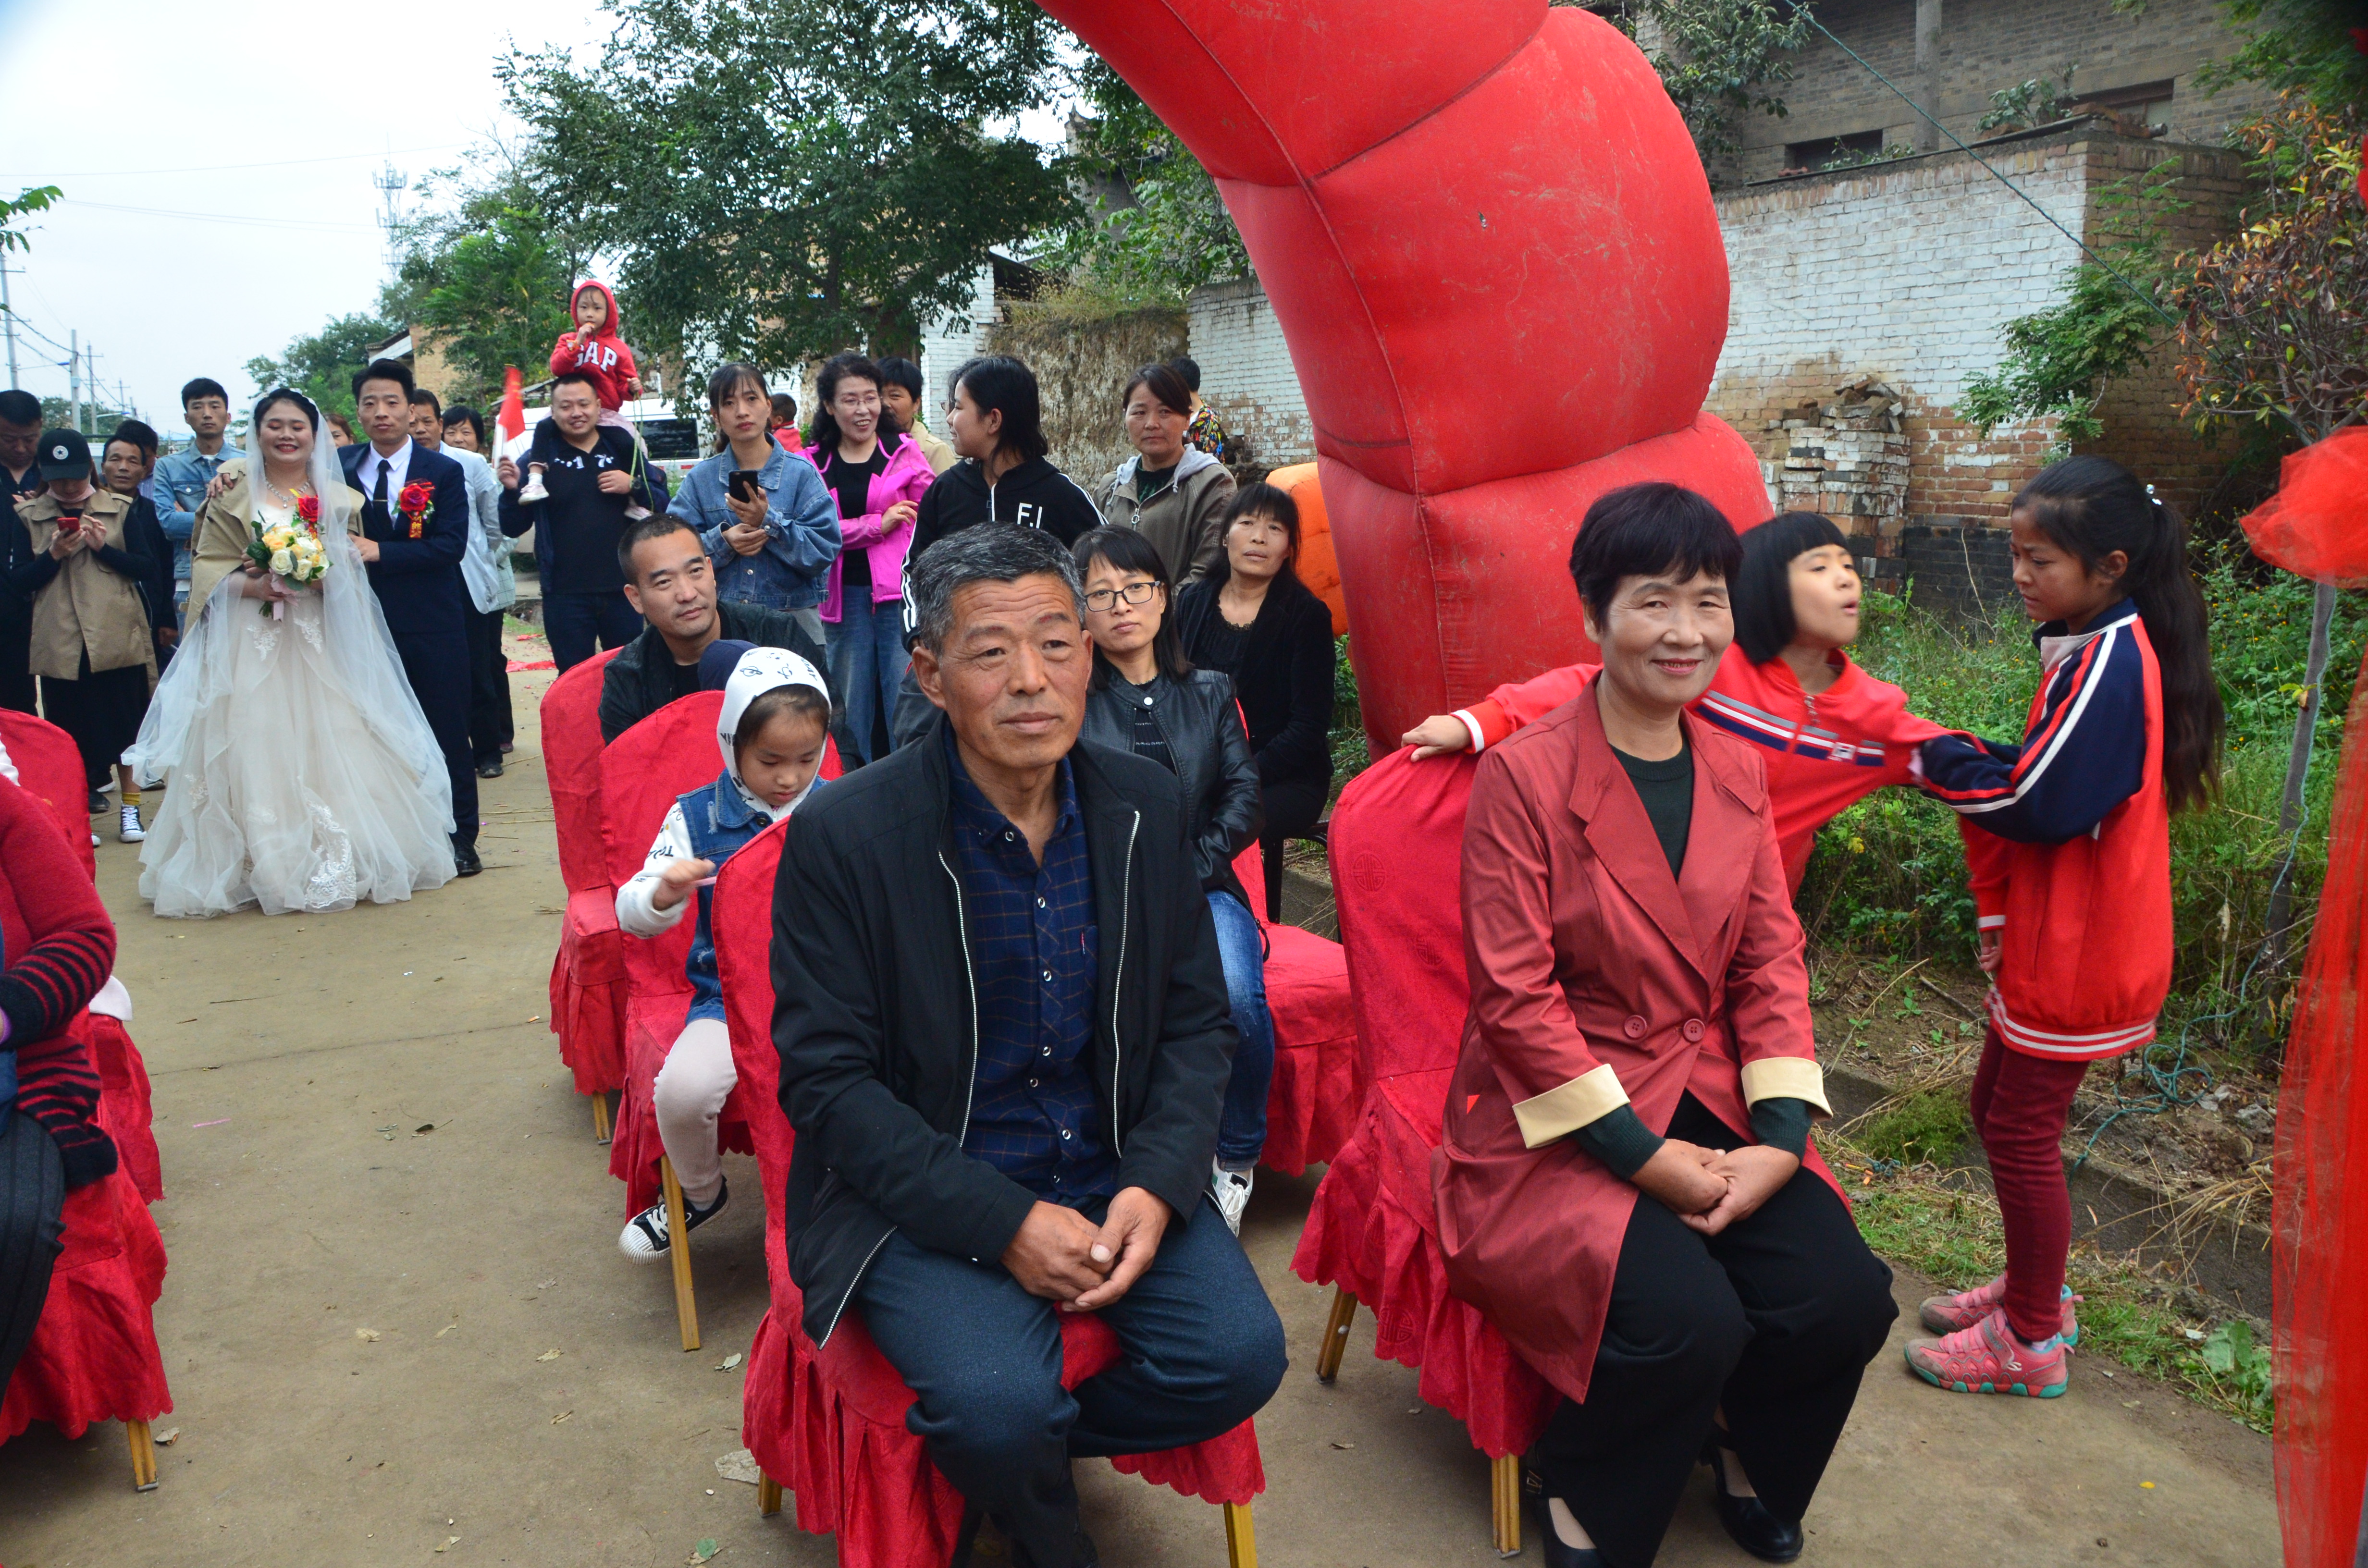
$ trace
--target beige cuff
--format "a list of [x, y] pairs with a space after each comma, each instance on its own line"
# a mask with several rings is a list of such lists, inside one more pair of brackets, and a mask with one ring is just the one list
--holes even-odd
[[1548, 1144], [1629, 1103], [1629, 1097], [1608, 1062], [1541, 1095], [1515, 1104], [1512, 1108], [1527, 1147], [1534, 1149]]
[[1829, 1119], [1833, 1113], [1825, 1095], [1822, 1067], [1813, 1059], [1778, 1056], [1746, 1062], [1741, 1068], [1741, 1080], [1747, 1107], [1766, 1099], [1787, 1097], [1804, 1100]]

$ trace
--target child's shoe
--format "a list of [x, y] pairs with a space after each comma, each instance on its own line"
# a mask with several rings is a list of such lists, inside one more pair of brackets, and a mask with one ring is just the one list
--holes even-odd
[[[1918, 1312], [1922, 1326], [1937, 1335], [1949, 1335], [1975, 1324], [2002, 1305], [2007, 1278], [2002, 1274], [1987, 1283], [1969, 1290], [1925, 1299]], [[2080, 1335], [2074, 1306], [2084, 1298], [2073, 1294], [2067, 1285], [2062, 1288], [2063, 1303], [2060, 1334], [2067, 1349], [2077, 1347]]]
[[543, 465], [536, 464], [529, 467], [527, 483], [520, 492], [518, 497], [520, 504], [531, 504], [542, 502], [548, 498], [548, 493], [543, 483]]
[[135, 804], [124, 804], [120, 809], [119, 840], [123, 843], [131, 844], [143, 842], [146, 836], [140, 816], [140, 808]]
[[650, 509], [638, 504], [630, 506], [622, 515], [629, 521], [639, 521], [654, 515]]
[[2001, 1309], [1970, 1326], [1934, 1340], [1910, 1340], [1904, 1349], [1909, 1369], [1929, 1383], [1951, 1392], [2011, 1394], [2040, 1398], [2056, 1398], [2068, 1384], [2068, 1353], [2059, 1335], [2039, 1347], [2024, 1344], [2013, 1334]]
[[[666, 1257], [670, 1247], [666, 1205], [662, 1199], [634, 1217], [621, 1232], [619, 1244], [621, 1253], [636, 1262], [652, 1262]], [[686, 1231], [694, 1231], [722, 1210], [728, 1201], [728, 1183], [719, 1188], [712, 1201], [701, 1207], [685, 1199]]]
[[1212, 1166], [1212, 1195], [1230, 1232], [1238, 1238], [1242, 1218], [1254, 1186], [1254, 1172], [1230, 1171], [1219, 1164]]

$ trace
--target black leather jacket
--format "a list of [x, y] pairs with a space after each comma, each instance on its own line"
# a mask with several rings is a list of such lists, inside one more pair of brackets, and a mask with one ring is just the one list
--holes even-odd
[[1224, 889], [1247, 905], [1250, 903], [1233, 869], [1233, 858], [1258, 838], [1264, 823], [1259, 777], [1228, 676], [1215, 671], [1195, 670], [1178, 682], [1160, 676], [1148, 687], [1130, 687], [1104, 665], [1097, 669], [1095, 688], [1089, 692], [1080, 735], [1082, 740], [1122, 751], [1133, 751], [1133, 706], [1147, 695], [1153, 699], [1152, 716], [1169, 749], [1187, 807], [1198, 875], [1204, 891]]

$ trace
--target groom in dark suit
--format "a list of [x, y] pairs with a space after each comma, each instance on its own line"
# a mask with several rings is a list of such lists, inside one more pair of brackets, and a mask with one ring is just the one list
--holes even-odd
[[[459, 875], [471, 877], [483, 869], [474, 846], [479, 826], [476, 779], [467, 730], [471, 687], [466, 617], [472, 607], [461, 567], [471, 521], [465, 471], [449, 457], [414, 445], [407, 432], [414, 375], [401, 361], [380, 358], [358, 374], [353, 384], [363, 443], [345, 449], [341, 456], [347, 483], [365, 496], [363, 537], [356, 540], [410, 684], [447, 761], [454, 814], [452, 840]], [[420, 504], [404, 507], [406, 489]]]

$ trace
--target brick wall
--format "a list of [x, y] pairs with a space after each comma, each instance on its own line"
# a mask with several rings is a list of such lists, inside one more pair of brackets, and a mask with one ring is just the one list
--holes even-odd
[[1142, 365], [1168, 359], [1186, 349], [1185, 319], [1180, 311], [1156, 309], [1083, 318], [1053, 307], [1015, 301], [1005, 306], [1004, 319], [985, 330], [980, 352], [1010, 354], [1025, 361], [1037, 376], [1051, 460], [1088, 490], [1094, 490], [1133, 449], [1125, 438], [1121, 393], [1128, 378]]
[[[2172, 99], [2154, 116], [2175, 142], [2215, 145], [2263, 101], [2257, 90], [2241, 86], [2206, 98], [2193, 78], [2199, 65], [2234, 53], [2242, 40], [2224, 24], [2217, 0], [2150, 0], [2134, 15], [2117, 14], [2111, 0], [1943, 0], [1938, 119], [1965, 142], [1975, 141], [1991, 93], [2039, 76], [2059, 81], [2066, 63], [2076, 64], [2075, 95], [2171, 80]], [[1811, 43], [1795, 61], [1795, 79], [1782, 89], [1787, 117], [1745, 116], [1736, 121], [1745, 152], [1718, 173], [1727, 178], [1759, 179], [1783, 168], [1785, 146], [1881, 131], [1886, 142], [1913, 145], [1918, 120], [1912, 109], [1826, 39], [1813, 33]], [[1822, 0], [1818, 21], [1911, 96], [1920, 91], [1914, 59], [1914, 6], [1904, 0]]]
[[951, 373], [967, 359], [983, 352], [986, 335], [998, 316], [992, 266], [981, 265], [974, 273], [972, 301], [966, 310], [923, 329], [918, 362], [924, 377], [923, 415], [938, 434], [944, 435], [943, 406], [951, 396]]
[[1297, 374], [1262, 287], [1251, 279], [1202, 288], [1192, 295], [1188, 305], [1190, 352], [1202, 370], [1202, 398], [1215, 408], [1233, 437], [1247, 439], [1247, 452], [1236, 460], [1272, 468], [1315, 460], [1312, 427]]

